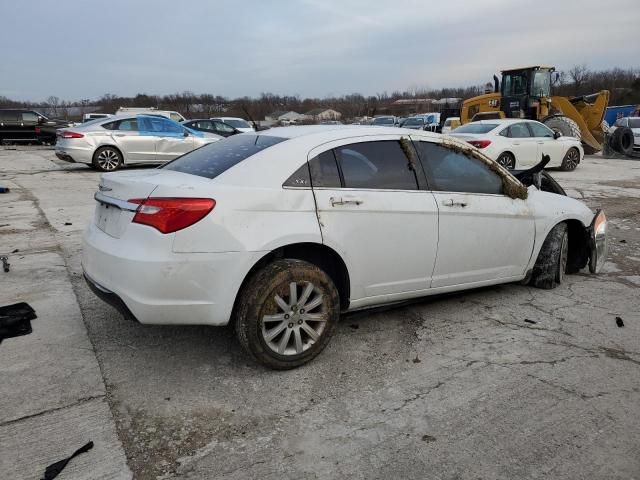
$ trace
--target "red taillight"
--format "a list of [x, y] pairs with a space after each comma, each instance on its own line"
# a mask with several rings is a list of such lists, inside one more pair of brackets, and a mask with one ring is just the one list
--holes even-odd
[[485, 148], [491, 144], [491, 140], [468, 140], [468, 144], [469, 143], [475, 147], [480, 149]]
[[145, 199], [132, 199], [128, 201], [139, 205], [132, 222], [147, 225], [155, 228], [162, 233], [171, 233], [188, 227], [194, 224], [206, 216], [214, 208], [216, 203], [214, 199], [200, 198], [149, 198]]
[[35, 133], [38, 134], [42, 133], [41, 132], [41, 131], [40, 127], [36, 127], [35, 129]]
[[75, 132], [69, 131], [64, 131], [61, 133], [61, 137], [64, 138], [83, 138], [84, 136], [83, 134]]

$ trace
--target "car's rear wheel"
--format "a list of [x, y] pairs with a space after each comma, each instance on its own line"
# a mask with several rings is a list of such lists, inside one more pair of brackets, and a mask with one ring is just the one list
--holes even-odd
[[538, 288], [549, 289], [553, 289], [559, 284], [563, 283], [565, 274], [567, 269], [568, 251], [568, 229], [566, 223], [560, 223], [553, 228], [548, 235], [543, 244], [533, 269], [531, 277], [530, 284]]
[[289, 369], [297, 367], [309, 361], [321, 352], [328, 343], [337, 325], [340, 309], [339, 294], [332, 280], [323, 270], [308, 262], [292, 259], [275, 260], [257, 272], [243, 287], [237, 302], [235, 316], [235, 325], [238, 338], [245, 350], [258, 362], [272, 369]]
[[580, 161], [580, 154], [578, 149], [571, 147], [566, 153], [563, 159], [561, 166], [561, 170], [566, 171], [572, 171], [576, 169]]
[[497, 162], [498, 163], [504, 167], [510, 170], [511, 170], [515, 169], [516, 163], [516, 161], [514, 155], [509, 152], [504, 152], [498, 157]]
[[116, 149], [112, 147], [101, 147], [94, 153], [93, 160], [93, 165], [95, 169], [105, 172], [118, 170], [117, 169], [121, 166], [123, 162], [121, 153]]

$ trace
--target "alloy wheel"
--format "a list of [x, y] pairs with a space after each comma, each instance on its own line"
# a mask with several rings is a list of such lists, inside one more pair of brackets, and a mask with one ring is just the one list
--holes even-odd
[[567, 169], [572, 170], [576, 168], [579, 162], [579, 155], [576, 149], [571, 149], [567, 154], [565, 162]]
[[500, 165], [510, 170], [514, 169], [515, 167], [515, 161], [513, 157], [508, 154], [504, 154], [500, 155], [497, 161]]
[[269, 349], [278, 354], [288, 356], [301, 354], [310, 348], [320, 337], [323, 333], [328, 319], [328, 314], [324, 300], [322, 291], [310, 282], [306, 282], [300, 285], [293, 281], [289, 285], [289, 292], [286, 300], [276, 293], [273, 298], [278, 311], [274, 314], [264, 315], [262, 319], [262, 337]]
[[97, 161], [100, 167], [105, 170], [115, 170], [118, 166], [120, 162], [118, 154], [114, 151], [109, 149], [105, 149], [100, 152], [97, 158]]

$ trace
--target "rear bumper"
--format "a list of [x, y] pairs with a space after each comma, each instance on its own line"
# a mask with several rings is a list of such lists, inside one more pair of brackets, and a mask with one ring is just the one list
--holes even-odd
[[56, 157], [64, 161], [69, 161], [67, 162], [75, 163], [75, 161], [71, 156], [67, 154], [62, 152], [56, 151], [55, 153]]
[[94, 294], [106, 303], [114, 307], [127, 319], [137, 320], [121, 298], [116, 294], [105, 288], [94, 281], [84, 272], [84, 277], [87, 284]]
[[263, 252], [187, 253], [174, 253], [171, 249], [173, 236], [161, 234], [152, 228], [138, 225], [129, 225], [121, 238], [115, 238], [102, 232], [93, 222], [84, 233], [82, 259], [82, 265], [85, 276], [96, 295], [143, 324], [221, 325], [225, 325], [229, 322], [237, 293], [247, 273], [257, 260], [263, 256]]

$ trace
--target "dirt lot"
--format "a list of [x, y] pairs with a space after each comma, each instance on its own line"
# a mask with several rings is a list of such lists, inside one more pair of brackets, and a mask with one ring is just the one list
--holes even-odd
[[[518, 285], [506, 285], [429, 299], [408, 306], [345, 316], [328, 349], [309, 365], [294, 371], [272, 372], [253, 364], [242, 352], [229, 328], [143, 326], [126, 320], [91, 294], [82, 279], [79, 260], [81, 231], [92, 216], [98, 174], [86, 167], [57, 161], [50, 149], [26, 149], [0, 150], [0, 184], [10, 183], [23, 202], [36, 204], [40, 215], [25, 224], [0, 218], [0, 251], [24, 250], [10, 259], [17, 269], [29, 256], [29, 248], [36, 248], [36, 238], [61, 251], [106, 388], [106, 395], [130, 468], [137, 479], [357, 478], [514, 479], [518, 478], [591, 479], [640, 479], [640, 162], [589, 157], [575, 172], [552, 172], [570, 194], [606, 211], [610, 220], [610, 260], [603, 275], [574, 274], [559, 288], [548, 292]], [[624, 328], [616, 327], [616, 316], [624, 321]], [[36, 275], [57, 275], [53, 270]]]

